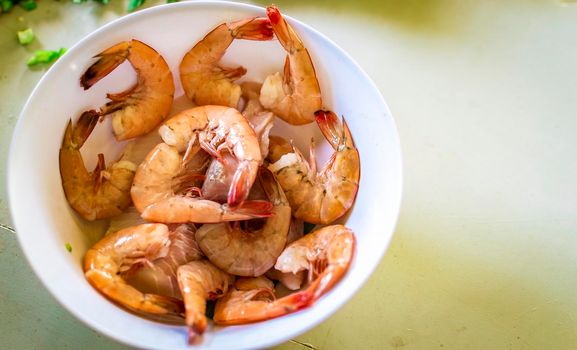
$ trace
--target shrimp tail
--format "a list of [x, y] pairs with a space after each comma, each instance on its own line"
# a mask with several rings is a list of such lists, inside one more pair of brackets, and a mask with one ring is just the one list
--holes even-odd
[[124, 41], [107, 49], [93, 57], [99, 59], [87, 69], [80, 79], [80, 85], [86, 90], [92, 87], [93, 85], [106, 76], [127, 59], [130, 51], [130, 42]]
[[235, 39], [256, 40], [261, 41], [272, 40], [274, 33], [271, 24], [268, 18], [260, 17], [256, 18], [251, 18], [235, 22], [228, 27], [232, 31], [232, 35]]
[[286, 51], [292, 53], [298, 48], [303, 46], [301, 40], [284, 18], [281, 14], [279, 10], [276, 6], [272, 5], [272, 6], [267, 7], [266, 12], [271, 24], [278, 39], [280, 43]]
[[88, 138], [92, 132], [96, 125], [100, 117], [100, 114], [94, 110], [90, 110], [82, 113], [77, 122], [75, 127], [72, 126], [72, 122], [70, 121], [66, 129], [64, 137], [62, 147], [70, 147], [76, 149], [80, 149]]
[[320, 110], [315, 112], [315, 118], [318, 125], [325, 138], [337, 152], [341, 146], [342, 146], [345, 140], [345, 133], [343, 127], [335, 113], [331, 111], [324, 110]]
[[188, 327], [188, 344], [190, 345], [194, 345], [198, 343], [201, 339], [202, 335], [204, 332], [206, 328], [206, 323], [202, 324], [204, 325], [200, 325], [194, 324]]

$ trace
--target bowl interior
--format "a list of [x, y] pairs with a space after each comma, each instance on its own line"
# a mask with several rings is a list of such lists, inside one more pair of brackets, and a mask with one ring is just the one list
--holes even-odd
[[[105, 92], [119, 92], [136, 82], [134, 72], [126, 62], [87, 92], [79, 86], [79, 77], [90, 64], [94, 55], [118, 42], [135, 38], [152, 46], [165, 58], [172, 70], [177, 85], [175, 111], [190, 105], [183, 97], [178, 75], [178, 66], [183, 55], [211, 29], [220, 23], [256, 15], [264, 15], [264, 9], [255, 6], [229, 3], [184, 2], [147, 9], [120, 19], [91, 34], [74, 47], [51, 68], [37, 86], [22, 112], [13, 136], [8, 167], [8, 184], [11, 212], [21, 246], [33, 269], [45, 285], [64, 307], [89, 326], [117, 340], [134, 346], [148, 348], [187, 348], [185, 327], [170, 326], [148, 321], [122, 310], [97, 293], [85, 280], [82, 269], [83, 254], [105, 230], [107, 222], [86, 223], [76, 215], [67, 203], [62, 190], [58, 165], [58, 152], [66, 123], [71, 118], [75, 121], [83, 110], [100, 107], [106, 100]], [[380, 261], [392, 236], [399, 209], [402, 183], [399, 141], [390, 112], [375, 86], [349, 56], [322, 35], [300, 22], [289, 19], [305, 43], [313, 59], [323, 94], [324, 105], [346, 118], [360, 153], [362, 168], [360, 185], [356, 203], [345, 223], [355, 231], [357, 238], [356, 256], [347, 275], [333, 290], [319, 300], [313, 307], [281, 318], [244, 326], [214, 327], [207, 332], [203, 344], [207, 349], [260, 348], [282, 342], [316, 325], [340, 307], [361, 287]], [[229, 48], [223, 62], [229, 66], [244, 65], [249, 72], [242, 80], [263, 81], [266, 75], [282, 70], [285, 54], [277, 41], [263, 42], [237, 41]], [[108, 160], [115, 160], [125, 144], [114, 141], [108, 120], [98, 126], [82, 150], [87, 168], [94, 167], [97, 153], [104, 153]], [[292, 138], [300, 149], [306, 150], [311, 137], [324, 141], [315, 123], [300, 127], [288, 126], [277, 120], [273, 133]], [[327, 159], [331, 150], [325, 141], [317, 145], [321, 163]], [[72, 252], [67, 251], [65, 243], [72, 245]]]

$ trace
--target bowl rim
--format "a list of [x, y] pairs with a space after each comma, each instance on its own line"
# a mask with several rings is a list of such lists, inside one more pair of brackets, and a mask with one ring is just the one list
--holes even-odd
[[[368, 266], [364, 269], [365, 273], [358, 284], [352, 286], [332, 310], [316, 320], [307, 327], [296, 331], [287, 329], [285, 334], [262, 342], [259, 346], [267, 347], [282, 343], [317, 326], [331, 316], [353, 297], [368, 280], [382, 261], [398, 225], [399, 215], [402, 203], [404, 185], [402, 152], [400, 140], [396, 124], [389, 107], [377, 86], [373, 81], [354, 59], [344, 50], [324, 34], [310, 26], [288, 15], [282, 14], [288, 21], [302, 27], [330, 45], [339, 54], [345, 57], [354, 67], [373, 90], [377, 92], [379, 101], [390, 118], [392, 140], [389, 141], [397, 146], [394, 156], [399, 163], [394, 175], [398, 182], [398, 187], [394, 190], [395, 198], [391, 201], [394, 205], [393, 220], [391, 232], [381, 250], [380, 255], [374, 264]], [[60, 298], [54, 287], [46, 277], [41, 274], [38, 267], [35, 263], [30, 251], [25, 248], [24, 241], [20, 230], [13, 199], [17, 194], [14, 188], [12, 178], [18, 176], [10, 169], [14, 169], [14, 151], [17, 137], [21, 132], [23, 120], [44, 81], [49, 80], [60, 65], [64, 64], [62, 59], [58, 59], [44, 74], [36, 84], [22, 108], [12, 134], [6, 163], [7, 167], [6, 184], [8, 204], [11, 219], [15, 229], [18, 242], [28, 264], [34, 273], [55, 300], [67, 311], [89, 328], [118, 342], [130, 346], [136, 346], [128, 339], [120, 336], [87, 317]], [[164, 10], [168, 7], [183, 8], [209, 6], [257, 11], [264, 11], [265, 7], [251, 4], [227, 1], [190, 1], [161, 4], [124, 15], [105, 24], [88, 34], [71, 46], [65, 56], [112, 27], [120, 25], [137, 17], [145, 17]]]

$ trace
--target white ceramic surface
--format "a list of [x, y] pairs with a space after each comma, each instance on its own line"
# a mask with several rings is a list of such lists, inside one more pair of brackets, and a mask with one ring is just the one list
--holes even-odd
[[[92, 56], [119, 41], [136, 38], [149, 44], [164, 56], [174, 73], [184, 53], [218, 23], [255, 15], [264, 15], [264, 9], [255, 6], [222, 2], [183, 2], [147, 9], [117, 20], [97, 30], [72, 48], [49, 70], [34, 90], [23, 110], [13, 135], [8, 164], [8, 187], [12, 217], [22, 249], [36, 274], [61, 304], [79, 319], [102, 333], [124, 343], [143, 348], [174, 349], [187, 348], [185, 327], [168, 326], [145, 320], [120, 309], [96, 292], [84, 279], [82, 268], [83, 254], [104, 230], [105, 222], [86, 224], [69, 208], [62, 190], [58, 165], [58, 152], [64, 128], [69, 118], [76, 119], [83, 110], [100, 106], [105, 100], [105, 92], [117, 92], [131, 85], [136, 80], [129, 64], [124, 64], [89, 91], [82, 91], [78, 82], [80, 75], [90, 65]], [[349, 56], [328, 39], [305, 24], [289, 19], [303, 39], [313, 58], [323, 93], [325, 106], [346, 117], [360, 153], [362, 166], [360, 187], [356, 203], [345, 223], [357, 233], [357, 251], [349, 272], [339, 284], [312, 307], [285, 317], [245, 326], [227, 327], [211, 327], [205, 336], [203, 346], [207, 349], [228, 349], [261, 348], [282, 342], [318, 324], [344, 304], [364, 283], [380, 261], [392, 236], [400, 205], [402, 182], [402, 168], [398, 136], [389, 110], [375, 86]], [[277, 41], [265, 42], [238, 41], [233, 44], [225, 57], [225, 63], [243, 65], [249, 70], [245, 80], [261, 80], [268, 74], [282, 69], [284, 53]], [[102, 152], [112, 160], [124, 145], [115, 143], [111, 135], [109, 123], [102, 123], [82, 150], [89, 169], [94, 163], [97, 152]], [[297, 146], [305, 147], [311, 135], [320, 140], [321, 136], [314, 124], [297, 128], [279, 124], [274, 130], [295, 139]], [[321, 160], [327, 158], [330, 149], [326, 143], [319, 146]], [[71, 254], [64, 247], [69, 242], [73, 248]], [[183, 90], [177, 82], [177, 99]]]

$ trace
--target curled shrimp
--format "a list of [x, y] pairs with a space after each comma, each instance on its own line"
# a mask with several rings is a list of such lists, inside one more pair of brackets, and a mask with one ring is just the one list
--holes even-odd
[[204, 257], [198, 246], [194, 237], [195, 229], [194, 225], [186, 224], [179, 225], [171, 225], [169, 236], [171, 243], [165, 256], [157, 259], [145, 265], [133, 272], [126, 274], [125, 278], [128, 283], [144, 293], [148, 293], [168, 296], [180, 299], [182, 298], [179, 288], [176, 273], [178, 267], [192, 261], [201, 259]]
[[343, 215], [353, 204], [357, 193], [360, 174], [360, 162], [359, 155], [346, 122], [340, 123], [334, 112], [326, 111], [317, 111], [316, 116], [317, 122], [325, 137], [333, 147], [335, 151], [323, 169], [317, 173], [315, 159], [312, 144], [311, 149], [310, 164], [305, 161], [301, 153], [295, 148], [293, 153], [286, 154], [268, 167], [274, 173], [285, 192], [293, 210], [293, 215], [307, 222], [317, 224], [329, 224]]
[[307, 235], [289, 245], [278, 258], [274, 267], [281, 271], [295, 273], [308, 269], [312, 281], [307, 288], [276, 300], [270, 290], [265, 286], [257, 286], [253, 289], [245, 291], [233, 290], [216, 302], [214, 320], [216, 324], [227, 325], [243, 324], [265, 320], [285, 315], [307, 307], [311, 305], [334, 286], [345, 274], [353, 257], [355, 245], [354, 233], [349, 229], [341, 225], [326, 226]]
[[216, 223], [224, 221], [246, 220], [252, 218], [265, 217], [270, 215], [271, 205], [264, 201], [245, 201], [233, 210], [227, 205], [193, 196], [192, 193], [178, 193], [179, 185], [178, 177], [182, 176], [183, 158], [175, 147], [170, 146], [164, 143], [160, 143], [149, 153], [144, 161], [138, 166], [131, 191], [132, 198], [136, 208], [144, 219], [151, 221], [169, 223], [186, 223], [190, 222], [203, 223]]
[[241, 88], [233, 82], [243, 76], [246, 72], [245, 67], [227, 68], [221, 67], [219, 63], [228, 48], [235, 39], [259, 40], [260, 41], [272, 39], [273, 35], [269, 20], [265, 18], [250, 18], [233, 22], [220, 24], [195, 45], [184, 57], [179, 66], [180, 77], [186, 96], [198, 105], [222, 105], [236, 108], [241, 95]]
[[[246, 82], [241, 85], [242, 92], [245, 104], [242, 114], [248, 121], [255, 133], [259, 143], [261, 155], [263, 158], [267, 156], [269, 146], [269, 132], [273, 125], [274, 116], [271, 112], [264, 110], [258, 99], [261, 84], [253, 82]], [[213, 158], [206, 173], [205, 180], [202, 186], [202, 193], [205, 198], [216, 201], [226, 201], [228, 193], [233, 181], [238, 164], [235, 158], [228, 152], [224, 152], [219, 159]]]
[[118, 140], [125, 140], [143, 135], [153, 130], [169, 114], [172, 104], [175, 87], [171, 71], [163, 57], [154, 49], [140, 41], [134, 40], [124, 41], [109, 48], [95, 56], [99, 59], [92, 65], [87, 70], [81, 77], [80, 82], [84, 90], [88, 89], [111, 72], [127, 59], [135, 70], [137, 74], [137, 83], [126, 91], [106, 96], [111, 100], [99, 110], [102, 116], [112, 115], [112, 125], [114, 134]]
[[[311, 295], [303, 291], [294, 293], [279, 299], [275, 299], [274, 290], [260, 282], [251, 282], [245, 283], [244, 289], [232, 289], [223, 297], [217, 300], [213, 319], [216, 325], [236, 325], [266, 320], [282, 316], [297, 311], [306, 307], [311, 303]], [[249, 285], [253, 288], [248, 289]]]
[[99, 154], [97, 166], [93, 172], [86, 171], [80, 149], [83, 145], [93, 130], [99, 118], [99, 114], [93, 110], [82, 113], [74, 128], [70, 120], [65, 132], [59, 154], [59, 165], [64, 193], [72, 208], [84, 218], [91, 221], [111, 217], [122, 213], [131, 203], [130, 189], [136, 168], [135, 164], [122, 158], [117, 162], [113, 163], [106, 168], [103, 154]]
[[284, 68], [284, 76], [278, 73], [268, 76], [263, 83], [260, 96], [261, 104], [285, 121], [294, 125], [306, 124], [314, 121], [314, 112], [322, 108], [322, 99], [319, 85], [311, 58], [302, 41], [294, 30], [283, 17], [276, 6], [268, 6], [267, 15], [271, 23], [274, 33], [287, 53]]
[[226, 293], [229, 287], [234, 281], [234, 277], [222, 271], [206, 260], [193, 261], [179, 267], [177, 271], [177, 278], [184, 302], [185, 310], [185, 320], [186, 324], [189, 328], [189, 344], [194, 342], [205, 332], [207, 325], [207, 320], [205, 315], [206, 309], [206, 301], [217, 299]]
[[215, 158], [222, 160], [222, 154], [227, 151], [238, 161], [228, 194], [227, 201], [230, 206], [236, 206], [242, 203], [247, 197], [258, 172], [258, 168], [262, 161], [259, 144], [254, 130], [240, 112], [232, 108], [221, 106], [202, 106], [183, 111], [164, 122], [159, 131], [164, 142], [182, 152], [186, 150], [197, 135], [201, 148]]
[[90, 284], [101, 293], [113, 301], [139, 314], [172, 317], [182, 316], [183, 308], [182, 302], [174, 298], [153, 294], [143, 293], [126, 282], [123, 275], [131, 270], [156, 259], [166, 256], [170, 245], [169, 230], [167, 226], [162, 224], [143, 224], [124, 229], [108, 235], [103, 238], [87, 251], [84, 262], [85, 275]]
[[210, 224], [203, 225], [197, 232], [195, 236], [200, 248], [210, 261], [221, 269], [231, 274], [242, 276], [260, 276], [272, 267], [285, 246], [291, 217], [291, 210], [283, 191], [271, 172], [264, 167], [259, 172], [259, 181], [264, 191], [273, 205], [273, 212], [271, 217], [267, 218], [263, 226], [257, 229], [250, 229], [250, 221], [243, 230], [242, 224], [237, 222], [232, 224], [228, 223]]

